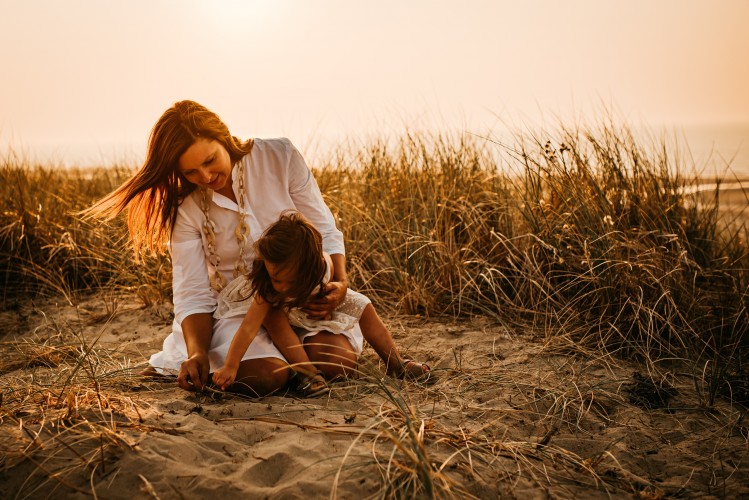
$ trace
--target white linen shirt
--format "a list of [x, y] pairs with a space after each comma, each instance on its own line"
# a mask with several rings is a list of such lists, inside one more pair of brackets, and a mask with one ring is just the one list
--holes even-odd
[[[345, 254], [343, 236], [336, 226], [334, 218], [323, 199], [316, 181], [301, 155], [287, 138], [274, 139], [256, 139], [252, 151], [240, 161], [244, 163], [246, 222], [250, 230], [244, 251], [246, 265], [249, 270], [255, 255], [253, 244], [284, 210], [297, 209], [322, 233], [323, 250], [329, 254]], [[169, 244], [173, 270], [173, 297], [175, 320], [180, 325], [187, 316], [198, 313], [213, 313], [216, 308], [218, 294], [211, 288], [209, 279], [214, 271], [208, 260], [207, 240], [202, 230], [205, 216], [201, 209], [201, 190], [197, 189], [184, 199], [179, 208]], [[211, 220], [215, 225], [217, 254], [220, 258], [219, 270], [229, 283], [233, 279], [233, 273], [239, 254], [239, 246], [234, 232], [239, 220], [239, 206], [223, 195], [209, 190], [207, 194]], [[238, 165], [232, 169], [232, 189], [239, 200]]]

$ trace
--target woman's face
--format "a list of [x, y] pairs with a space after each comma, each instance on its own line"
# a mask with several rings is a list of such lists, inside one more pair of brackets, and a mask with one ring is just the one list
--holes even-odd
[[228, 152], [222, 144], [214, 139], [198, 138], [183, 154], [179, 159], [179, 170], [186, 179], [196, 185], [218, 191], [226, 187], [231, 188], [231, 174], [232, 166]]

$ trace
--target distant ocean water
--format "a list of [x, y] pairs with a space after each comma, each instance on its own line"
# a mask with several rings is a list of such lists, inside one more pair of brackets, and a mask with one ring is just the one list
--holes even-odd
[[749, 179], [749, 122], [736, 124], [710, 124], [674, 126], [665, 135], [667, 145], [674, 147], [680, 151], [685, 166], [693, 165], [700, 175], [707, 178], [719, 177], [728, 182], [736, 178], [743, 179]]
[[[684, 175], [690, 175], [694, 172], [705, 178], [723, 178], [727, 182], [734, 180], [734, 176], [740, 179], [749, 179], [749, 121], [740, 123], [674, 125], [669, 127], [649, 128], [638, 142], [646, 149], [655, 142], [666, 141], [666, 145], [675, 152], [679, 152]], [[28, 145], [20, 147], [10, 147], [0, 136], [0, 159], [8, 158], [9, 153], [17, 159], [28, 163], [66, 167], [81, 166], [139, 165], [143, 160], [145, 152], [145, 144], [137, 143], [113, 142], [109, 144], [79, 142], [50, 145]], [[326, 142], [334, 148], [337, 144], [335, 139], [331, 139]], [[512, 131], [508, 131], [508, 140], [512, 143]], [[340, 143], [345, 144], [346, 140], [341, 138]]]
[[[740, 123], [727, 123], [629, 127], [635, 142], [646, 154], [653, 153], [659, 156], [661, 148], [665, 145], [669, 155], [669, 165], [678, 165], [681, 175], [687, 178], [699, 177], [708, 180], [720, 179], [722, 186], [740, 180], [744, 186], [749, 186], [749, 121]], [[501, 164], [504, 151], [509, 151], [511, 158], [517, 157], [517, 143], [516, 136], [512, 130], [505, 130], [490, 137], [503, 151], [497, 156]], [[553, 141], [557, 138], [552, 127], [520, 134], [522, 138], [531, 137], [530, 145], [539, 140], [543, 142], [547, 137]], [[584, 124], [579, 127], [581, 131], [591, 130], [596, 135], [599, 129], [595, 123], [587, 130]]]

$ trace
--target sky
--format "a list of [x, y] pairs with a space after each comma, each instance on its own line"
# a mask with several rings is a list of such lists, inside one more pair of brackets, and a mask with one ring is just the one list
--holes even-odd
[[[359, 142], [408, 130], [456, 131], [490, 135], [497, 130], [596, 120], [606, 113], [630, 125], [654, 127], [749, 124], [749, 0], [377, 0], [118, 0], [0, 0], [0, 155], [11, 151], [33, 161], [79, 164], [140, 163], [151, 128], [162, 112], [177, 100], [192, 99], [215, 111], [239, 137], [289, 137], [304, 152], [318, 152], [347, 140]], [[735, 148], [743, 139], [741, 132], [726, 145]]]

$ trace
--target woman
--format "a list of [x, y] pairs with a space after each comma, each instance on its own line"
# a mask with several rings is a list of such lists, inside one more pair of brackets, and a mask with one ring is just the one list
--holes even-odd
[[[242, 321], [242, 317], [213, 318], [219, 292], [233, 279], [247, 272], [253, 257], [252, 243], [286, 210], [293, 209], [302, 213], [322, 234], [324, 251], [332, 257], [335, 273], [325, 287], [323, 296], [307, 304], [304, 309], [311, 318], [326, 318], [345, 299], [348, 283], [346, 275], [343, 239], [311, 173], [299, 152], [287, 139], [241, 141], [231, 135], [227, 127], [215, 113], [192, 101], [179, 101], [163, 113], [151, 132], [146, 160], [140, 170], [120, 187], [83, 213], [92, 216], [114, 217], [127, 208], [129, 233], [137, 255], [145, 250], [162, 252], [168, 240], [172, 259], [174, 318], [172, 333], [165, 339], [162, 350], [149, 358], [151, 370], [161, 374], [176, 373], [179, 386], [188, 390], [202, 390], [209, 380], [209, 374], [223, 365], [232, 339]], [[286, 360], [270, 339], [266, 329], [262, 327], [242, 358], [232, 390], [262, 396], [283, 387], [289, 379]], [[355, 325], [342, 336], [322, 331], [304, 340], [304, 348], [310, 360], [318, 366], [327, 378], [343, 375], [355, 367], [363, 342], [359, 326]], [[272, 314], [264, 322], [266, 328], [291, 330], [283, 314]], [[429, 371], [427, 366], [419, 364], [418, 373]], [[392, 337], [388, 336], [388, 343], [395, 352]], [[411, 372], [414, 366], [397, 369]]]

